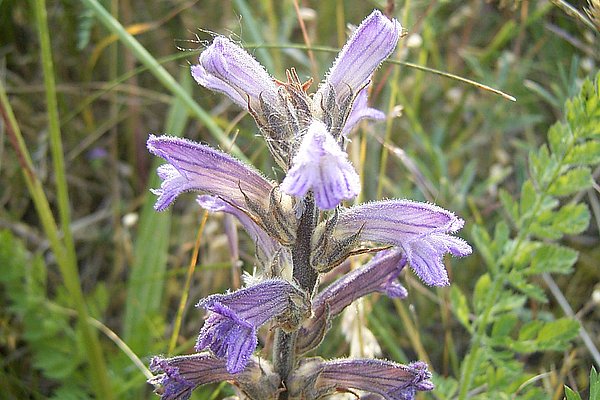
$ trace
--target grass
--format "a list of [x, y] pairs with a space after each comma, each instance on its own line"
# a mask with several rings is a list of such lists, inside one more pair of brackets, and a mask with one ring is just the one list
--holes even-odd
[[[356, 1], [302, 2], [298, 11], [291, 0], [175, 1], [154, 2], [152, 8], [133, 0], [62, 2], [0, 2], [1, 107], [4, 124], [0, 130], [0, 228], [3, 232], [0, 328], [1, 376], [6, 398], [147, 398], [151, 389], [144, 384], [148, 371], [135, 365], [136, 356], [147, 365], [151, 354], [190, 352], [203, 317], [193, 306], [201, 297], [228, 289], [234, 269], [220, 216], [210, 215], [198, 236], [203, 214], [189, 195], [160, 215], [152, 210], [154, 197], [147, 189], [158, 186], [156, 164], [143, 146], [149, 133], [166, 133], [210, 143], [251, 162], [275, 179], [274, 166], [251, 118], [219, 96], [196, 86], [187, 70], [215, 32], [238, 39], [280, 80], [285, 69], [295, 65], [301, 77], [322, 78], [343, 41], [346, 23], [358, 24], [375, 6], [392, 12], [408, 31], [392, 59], [376, 71], [370, 102], [389, 116], [385, 123], [365, 124], [353, 135], [349, 154], [364, 180], [361, 202], [387, 196], [431, 201], [457, 213], [467, 221], [463, 236], [472, 243], [475, 223], [491, 232], [499, 221], [510, 219], [502, 208], [501, 191], [519, 201], [532, 154], [545, 140], [549, 127], [564, 116], [564, 101], [578, 93], [583, 79], [594, 75], [599, 62], [598, 34], [579, 3], [525, 1], [503, 2], [412, 2]], [[462, 294], [469, 305], [486, 270], [484, 256], [477, 252], [466, 260], [447, 259], [453, 289], [430, 289], [408, 274], [402, 278], [411, 295], [401, 303], [372, 298], [367, 325], [377, 338], [385, 356], [403, 363], [417, 358], [429, 360], [439, 389], [423, 398], [469, 398], [488, 391], [493, 380], [479, 381], [472, 368], [484, 365], [499, 383], [503, 372], [477, 362], [477, 350], [488, 327], [485, 315], [474, 332], [465, 327], [457, 310]], [[597, 184], [560, 201], [587, 203], [593, 221], [588, 229], [559, 241], [580, 253], [572, 273], [538, 278], [532, 282], [552, 300], [547, 303], [530, 298], [511, 312], [522, 320], [559, 320], [565, 313], [565, 301], [591, 338], [570, 340], [566, 349], [517, 354], [526, 368], [512, 398], [519, 398], [534, 386], [543, 398], [563, 398], [563, 383], [585, 394], [595, 347], [600, 345], [593, 332], [599, 332], [599, 190]], [[329, 335], [319, 349], [331, 357], [347, 354], [348, 348], [338, 330]], [[240, 232], [239, 256], [246, 271], [252, 269], [254, 245]], [[196, 398], [222, 398], [231, 393], [226, 385], [212, 385], [197, 391]], [[195, 249], [199, 254], [194, 274], [186, 277]], [[72, 357], [61, 358], [60, 351], [44, 351], [59, 343]], [[473, 379], [459, 388], [462, 367]], [[465, 320], [477, 320], [474, 308]], [[481, 86], [501, 91], [504, 97]]]

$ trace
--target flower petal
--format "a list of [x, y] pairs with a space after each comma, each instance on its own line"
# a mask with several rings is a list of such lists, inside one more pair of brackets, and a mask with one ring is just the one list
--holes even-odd
[[257, 251], [265, 263], [270, 264], [278, 255], [282, 255], [287, 252], [279, 243], [268, 235], [265, 231], [243, 212], [239, 209], [232, 206], [217, 196], [205, 195], [199, 195], [197, 200], [201, 207], [212, 212], [223, 212], [228, 213], [236, 217], [254, 241], [257, 247]]
[[154, 357], [150, 364], [151, 371], [155, 373], [162, 372], [149, 380], [148, 382], [156, 387], [161, 393], [161, 400], [186, 400], [190, 398], [192, 390], [201, 385], [223, 381], [229, 381], [242, 388], [245, 393], [256, 394], [253, 398], [270, 399], [277, 399], [279, 391], [278, 387], [280, 380], [277, 374], [273, 372], [269, 363], [261, 360], [260, 366], [255, 360], [250, 360], [246, 369], [238, 374], [231, 374], [226, 369], [225, 360], [214, 357], [206, 352], [191, 355], [179, 356], [170, 358]]
[[192, 66], [192, 75], [199, 84], [209, 89], [221, 92], [227, 95], [240, 106], [247, 109], [249, 100], [253, 107], [258, 105], [261, 96], [269, 103], [277, 103], [277, 87], [274, 81], [261, 64], [245, 50], [225, 37], [218, 36], [208, 48], [200, 54], [199, 65]]
[[380, 252], [367, 264], [350, 272], [327, 287], [318, 294], [313, 301], [313, 316], [302, 325], [297, 342], [297, 353], [302, 354], [317, 346], [321, 341], [331, 320], [357, 299], [374, 292], [381, 292], [393, 298], [404, 298], [408, 295], [406, 289], [396, 280], [406, 263], [406, 259], [400, 250], [394, 249]]
[[325, 210], [334, 209], [342, 200], [354, 198], [360, 191], [360, 178], [348, 160], [347, 154], [343, 151], [321, 121], [313, 120], [309, 127], [293, 160], [292, 166], [281, 185], [281, 190], [291, 195], [302, 197], [310, 190], [314, 191], [315, 200], [318, 207]]
[[395, 19], [389, 19], [376, 9], [365, 19], [355, 31], [342, 49], [326, 77], [325, 84], [321, 86], [318, 92], [323, 98], [327, 98], [326, 92], [333, 88], [339, 105], [343, 103], [343, 99], [350, 95], [355, 95], [366, 85], [376, 68], [392, 53], [396, 46], [402, 30], [400, 23]]
[[383, 360], [365, 359], [342, 359], [327, 361], [317, 358], [304, 360], [300, 366], [293, 372], [287, 383], [290, 397], [299, 398], [314, 399], [334, 393], [340, 389], [357, 389], [377, 394], [388, 400], [414, 400], [417, 391], [428, 391], [433, 389], [435, 385], [430, 381], [431, 375], [424, 362], [416, 362], [406, 365]]
[[335, 235], [348, 236], [359, 232], [359, 239], [399, 246], [404, 252], [412, 269], [427, 285], [443, 286], [449, 284], [447, 274], [442, 261], [443, 255], [448, 252], [456, 256], [465, 256], [471, 253], [471, 247], [462, 239], [446, 234], [456, 232], [463, 226], [464, 221], [448, 211], [434, 205], [406, 200], [389, 200], [367, 203], [341, 211], [334, 233]]
[[192, 190], [202, 191], [213, 195], [217, 195], [239, 207], [245, 207], [246, 203], [245, 195], [251, 200], [259, 204], [264, 204], [267, 208], [269, 195], [274, 186], [260, 172], [228, 155], [211, 147], [180, 138], [164, 136], [157, 137], [152, 134], [146, 143], [150, 152], [165, 159], [170, 165], [162, 165], [157, 171], [159, 176], [163, 181], [160, 188], [152, 191], [159, 196], [155, 206], [156, 210], [161, 211], [170, 205], [179, 194]]
[[356, 97], [350, 113], [345, 123], [341, 133], [345, 138], [361, 120], [365, 119], [382, 120], [386, 118], [385, 113], [377, 109], [368, 107], [368, 87], [366, 87], [360, 91]]
[[227, 357], [227, 372], [236, 373], [242, 371], [257, 345], [256, 329], [273, 318], [289, 319], [300, 318], [297, 316], [306, 314], [309, 308], [307, 301], [301, 292], [287, 281], [280, 279], [272, 279], [263, 281], [255, 285], [226, 294], [218, 294], [210, 296], [199, 302], [197, 306], [202, 307], [209, 311], [208, 317], [200, 332], [196, 347], [198, 351], [209, 347], [217, 357]]

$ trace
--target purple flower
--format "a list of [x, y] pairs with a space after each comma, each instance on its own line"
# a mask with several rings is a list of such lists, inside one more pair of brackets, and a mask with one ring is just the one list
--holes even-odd
[[261, 65], [247, 52], [226, 38], [219, 37], [201, 54], [198, 65], [192, 66], [192, 74], [198, 83], [207, 88], [224, 93], [251, 113], [258, 125], [276, 162], [288, 173], [281, 188], [287, 193], [302, 197], [309, 191], [314, 191], [317, 206], [325, 210], [333, 209], [342, 201], [355, 197], [360, 191], [360, 182], [344, 151], [345, 137], [361, 118], [383, 119], [382, 113], [367, 106], [367, 86], [374, 71], [394, 51], [402, 29], [398, 21], [387, 17], [375, 10], [356, 30], [342, 50], [314, 97], [307, 94], [309, 84], [301, 83], [294, 69], [287, 72], [287, 82], [275, 82]]
[[290, 397], [308, 399], [306, 400], [316, 399], [346, 389], [355, 389], [377, 394], [388, 400], [414, 400], [417, 391], [430, 391], [435, 387], [430, 380], [431, 376], [424, 362], [416, 362], [406, 365], [383, 360], [357, 359], [344, 359], [325, 361], [319, 358], [305, 359], [300, 366], [292, 373], [287, 385]]
[[318, 294], [313, 301], [313, 314], [311, 318], [305, 321], [301, 328], [297, 343], [297, 350], [301, 355], [317, 346], [330, 326], [331, 319], [340, 313], [357, 299], [374, 292], [381, 292], [392, 298], [404, 298], [408, 295], [406, 289], [396, 280], [405, 265], [406, 259], [400, 250], [389, 250], [380, 252], [367, 264], [350, 272], [330, 285]]
[[373, 73], [382, 62], [389, 57], [394, 50], [400, 37], [402, 30], [400, 23], [396, 20], [387, 18], [379, 10], [374, 10], [356, 29], [341, 51], [327, 75], [324, 83], [317, 93], [317, 97], [328, 98], [327, 92], [333, 88], [338, 104], [343, 104], [345, 98], [356, 94], [368, 84]]
[[250, 54], [227, 38], [218, 36], [208, 48], [200, 55], [199, 64], [191, 67], [192, 75], [197, 82], [208, 89], [224, 93], [232, 100], [243, 108], [248, 109], [249, 102], [253, 108], [258, 108], [261, 96], [265, 102], [274, 103], [278, 101], [278, 90], [275, 82], [263, 67]]
[[348, 135], [357, 124], [364, 119], [383, 120], [386, 116], [382, 111], [368, 107], [368, 87], [364, 87], [357, 95], [347, 120], [341, 133], [346, 138]]
[[150, 152], [165, 159], [169, 163], [158, 167], [158, 174], [163, 181], [160, 188], [152, 191], [159, 196], [155, 206], [156, 210], [161, 211], [170, 205], [178, 195], [184, 192], [193, 190], [200, 191], [219, 196], [238, 207], [244, 208], [246, 204], [246, 197], [258, 204], [268, 204], [270, 193], [274, 186], [258, 171], [227, 154], [207, 146], [184, 139], [174, 137], [150, 135], [147, 145]]
[[205, 195], [199, 195], [197, 200], [201, 207], [211, 212], [223, 212], [231, 214], [238, 219], [244, 228], [254, 241], [256, 245], [259, 259], [266, 267], [270, 267], [278, 256], [281, 263], [289, 262], [289, 250], [284, 247], [270, 236], [254, 221], [245, 213], [238, 208], [232, 206], [217, 196]]
[[209, 311], [207, 318], [200, 332], [196, 346], [197, 351], [208, 348], [218, 357], [227, 359], [226, 368], [229, 373], [237, 373], [244, 369], [257, 345], [258, 341], [256, 332], [259, 327], [273, 318], [277, 318], [282, 325], [299, 318], [308, 312], [309, 307], [306, 300], [301, 291], [286, 281], [280, 279], [264, 280], [255, 285], [227, 294], [218, 294], [210, 296], [199, 302], [197, 306], [202, 307]]
[[360, 178], [348, 160], [348, 156], [341, 148], [322, 122], [315, 119], [310, 125], [293, 160], [292, 166], [281, 185], [281, 190], [287, 194], [303, 197], [309, 190], [313, 190], [317, 206], [325, 210], [334, 209], [342, 200], [354, 198], [360, 192]]
[[226, 369], [225, 361], [204, 352], [191, 355], [172, 357], [174, 358], [153, 357], [149, 367], [153, 373], [163, 372], [147, 381], [156, 387], [157, 393], [161, 394], [161, 400], [186, 400], [190, 398], [192, 392], [196, 387], [206, 384], [223, 381], [230, 381], [255, 398], [269, 400], [278, 398], [280, 378], [272, 369], [269, 363], [264, 361], [258, 362], [250, 359], [245, 370], [237, 374], [231, 374]]
[[403, 250], [411, 267], [420, 278], [428, 285], [444, 286], [449, 284], [448, 276], [441, 259], [445, 253], [450, 253], [455, 256], [465, 256], [471, 253], [472, 249], [463, 239], [449, 235], [463, 228], [464, 221], [456, 216], [451, 212], [434, 205], [406, 200], [387, 200], [367, 203], [341, 211], [333, 235], [345, 237], [358, 233], [359, 240], [363, 240], [395, 245]]

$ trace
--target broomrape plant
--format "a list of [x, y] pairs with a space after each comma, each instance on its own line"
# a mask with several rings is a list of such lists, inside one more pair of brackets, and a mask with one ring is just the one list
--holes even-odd
[[[396, 279], [407, 264], [427, 285], [444, 286], [450, 283], [442, 261], [443, 255], [465, 256], [471, 253], [471, 246], [454, 235], [465, 223], [451, 212], [431, 204], [396, 199], [366, 203], [347, 208], [340, 203], [354, 198], [360, 191], [360, 180], [345, 151], [349, 134], [361, 119], [384, 119], [383, 113], [367, 106], [368, 87], [373, 72], [394, 50], [402, 31], [399, 22], [375, 11], [360, 24], [343, 48], [315, 94], [307, 93], [311, 82], [301, 82], [294, 69], [287, 70], [287, 82], [277, 81], [246, 51], [225, 37], [216, 37], [190, 70], [196, 81], [205, 88], [222, 93], [253, 116], [274, 159], [286, 175], [281, 182], [272, 181], [252, 167], [221, 151], [188, 140], [164, 136], [148, 138], [148, 150], [168, 162], [157, 169], [162, 182], [155, 207], [159, 212], [169, 206], [181, 192], [199, 191], [198, 203], [208, 211], [228, 213], [236, 217], [253, 239], [257, 250], [256, 272], [243, 288], [230, 293], [212, 295], [196, 304], [208, 312], [196, 344], [197, 354], [170, 358], [154, 357], [150, 367], [157, 375], [150, 381], [164, 399], [188, 399], [194, 388], [207, 383], [229, 381], [236, 387], [240, 399], [317, 399], [342, 391], [359, 390], [388, 399], [413, 399], [416, 392], [432, 390], [431, 375], [423, 361], [404, 365], [385, 360], [300, 358], [319, 344], [331, 325], [331, 320], [357, 299], [375, 291], [396, 298], [406, 297], [406, 290]], [[377, 254], [365, 265], [348, 273], [322, 290], [318, 278], [353, 255], [377, 250]], [[260, 358], [254, 354], [258, 344], [257, 329], [268, 323], [275, 324], [272, 361]]]

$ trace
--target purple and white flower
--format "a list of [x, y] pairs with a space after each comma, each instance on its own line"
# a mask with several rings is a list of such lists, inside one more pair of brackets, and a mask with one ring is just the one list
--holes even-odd
[[404, 365], [384, 360], [364, 359], [342, 359], [326, 361], [319, 358], [305, 359], [292, 375], [288, 382], [288, 390], [291, 397], [312, 400], [343, 390], [355, 389], [377, 394], [388, 400], [414, 400], [417, 391], [432, 391], [435, 385], [430, 381], [431, 375], [424, 362], [415, 362], [408, 365]]
[[314, 299], [312, 303], [313, 314], [310, 319], [306, 320], [301, 328], [296, 347], [298, 353], [302, 354], [316, 347], [322, 340], [331, 323], [331, 319], [339, 314], [356, 300], [371, 293], [380, 292], [391, 298], [403, 298], [407, 297], [407, 290], [396, 280], [406, 264], [406, 259], [402, 252], [396, 249], [391, 249], [379, 253], [367, 264], [348, 273], [321, 291]]
[[217, 196], [205, 195], [199, 195], [197, 201], [201, 207], [211, 212], [224, 212], [233, 215], [239, 221], [255, 243], [258, 257], [261, 262], [268, 266], [278, 257], [284, 262], [289, 258], [289, 250], [274, 239], [261, 227], [245, 213], [238, 208], [234, 207]]
[[354, 198], [360, 191], [360, 178], [348, 160], [348, 156], [341, 148], [322, 122], [318, 120], [314, 120], [309, 127], [293, 160], [293, 166], [288, 172], [280, 187], [283, 192], [299, 197], [304, 197], [309, 190], [314, 191], [315, 201], [318, 207], [325, 210], [334, 209], [342, 200]]
[[159, 196], [155, 205], [156, 211], [161, 211], [168, 207], [181, 193], [194, 190], [218, 196], [240, 208], [246, 208], [247, 198], [259, 204], [268, 204], [270, 193], [275, 186], [257, 170], [227, 154], [207, 146], [184, 139], [174, 137], [150, 135], [147, 145], [150, 152], [164, 159], [169, 163], [158, 167], [158, 174], [162, 181], [161, 187], [152, 191]]
[[288, 321], [298, 319], [297, 314], [303, 315], [308, 312], [309, 307], [302, 292], [287, 281], [280, 279], [273, 279], [263, 281], [255, 285], [226, 294], [217, 294], [209, 296], [198, 303], [196, 307], [202, 307], [209, 311], [207, 318], [200, 332], [196, 346], [197, 351], [209, 348], [217, 357], [226, 358], [226, 368], [229, 373], [237, 373], [243, 370], [257, 346], [257, 329], [270, 320], [277, 318], [282, 321]]
[[262, 65], [251, 55], [228, 38], [217, 36], [212, 43], [200, 56], [198, 64], [191, 67], [192, 75], [197, 83], [211, 90], [223, 93], [241, 107], [247, 109], [250, 102], [251, 107], [258, 108], [261, 96], [264, 101], [272, 104], [278, 102], [278, 89], [275, 82]]
[[442, 260], [444, 253], [450, 253], [455, 256], [465, 256], [471, 253], [472, 249], [467, 242], [460, 238], [451, 235], [463, 227], [464, 221], [456, 216], [451, 212], [434, 205], [407, 200], [388, 200], [362, 204], [357, 206], [341, 210], [333, 236], [346, 237], [358, 233], [359, 240], [370, 241], [398, 246], [405, 254], [409, 264], [414, 271], [426, 284], [436, 286], [444, 286], [449, 284], [448, 276]]
[[190, 398], [192, 392], [196, 387], [207, 384], [224, 381], [230, 381], [257, 399], [274, 400], [278, 399], [280, 378], [273, 370], [268, 362], [250, 359], [244, 371], [234, 374], [227, 371], [225, 360], [215, 357], [207, 352], [194, 354], [169, 358], [153, 357], [150, 364], [151, 372], [158, 374], [152, 378], [148, 382], [156, 387], [156, 391], [161, 395], [161, 400], [186, 400]]
[[341, 201], [355, 197], [360, 192], [360, 181], [344, 150], [346, 136], [359, 120], [366, 118], [381, 119], [385, 116], [380, 111], [367, 107], [367, 86], [374, 71], [394, 50], [403, 29], [397, 20], [388, 18], [375, 10], [355, 31], [340, 53], [315, 95], [311, 97], [306, 92], [308, 85], [302, 84], [294, 70], [287, 72], [287, 83], [276, 82], [250, 54], [227, 38], [219, 37], [201, 54], [198, 65], [192, 66], [192, 75], [199, 84], [209, 89], [224, 93], [234, 102], [250, 112], [258, 124], [277, 163], [288, 173], [282, 184], [283, 192], [299, 197], [305, 196], [308, 191], [314, 191], [317, 207], [326, 210], [334, 209]]

